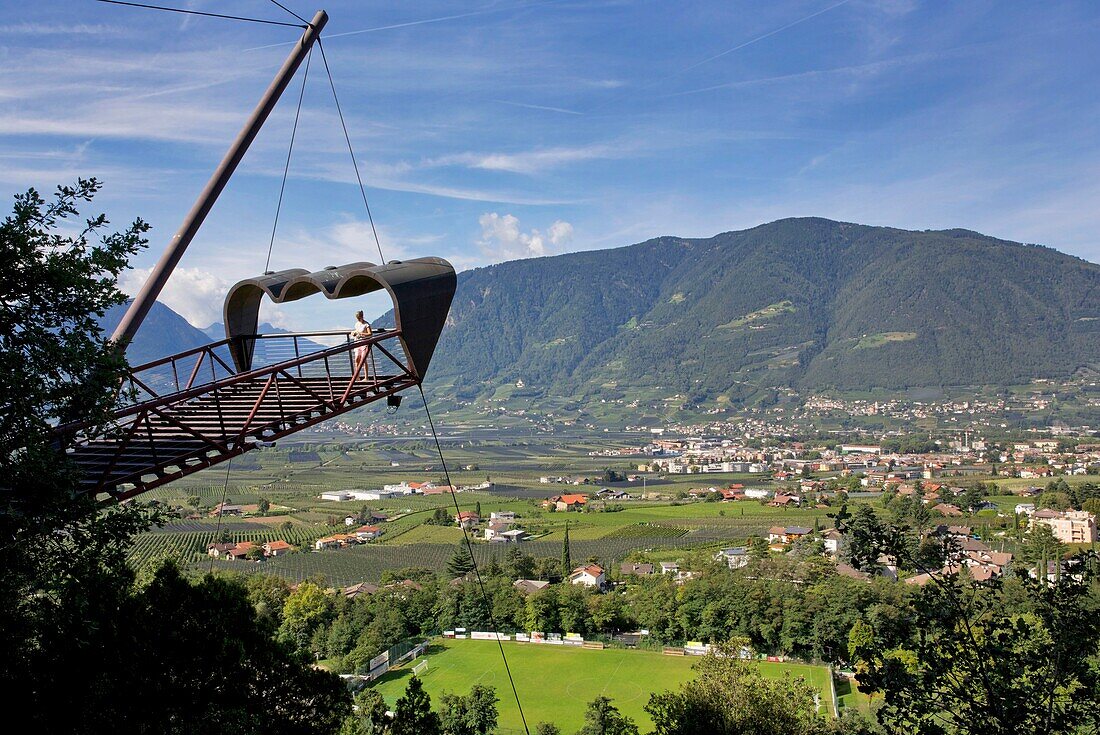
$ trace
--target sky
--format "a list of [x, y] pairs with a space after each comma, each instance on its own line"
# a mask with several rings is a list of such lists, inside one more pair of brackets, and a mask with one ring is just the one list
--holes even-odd
[[[809, 216], [914, 229], [967, 228], [1007, 239], [1047, 245], [1096, 263], [1100, 254], [1100, 4], [913, 0], [653, 0], [406, 2], [331, 0], [324, 45], [386, 259], [440, 255], [462, 270], [516, 258], [628, 245], [662, 235], [705, 237], [786, 217]], [[151, 11], [84, 0], [0, 2], [0, 162], [0, 192], [7, 198], [32, 186], [46, 192], [79, 176], [100, 178], [105, 188], [93, 205], [120, 227], [139, 215], [153, 225], [150, 244], [122, 282], [131, 292], [139, 286], [296, 40], [299, 29]], [[311, 59], [278, 228], [272, 243], [273, 222], [304, 70], [300, 70], [167, 285], [161, 299], [198, 327], [219, 321], [223, 296], [235, 280], [261, 274], [271, 245], [270, 269], [322, 267], [379, 258], [327, 79], [317, 52]], [[312, 299], [267, 309], [270, 321], [295, 330], [350, 327], [356, 307], [380, 315], [389, 305], [377, 294], [358, 304]], [[158, 4], [282, 21], [295, 20], [268, 0], [157, 0]], [[318, 6], [283, 0], [290, 9], [309, 19]]]

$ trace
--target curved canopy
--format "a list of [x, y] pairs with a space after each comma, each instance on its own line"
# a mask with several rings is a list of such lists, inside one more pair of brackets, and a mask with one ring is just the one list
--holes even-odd
[[224, 325], [237, 371], [245, 371], [251, 368], [253, 347], [250, 341], [235, 338], [255, 334], [258, 325], [259, 309], [264, 294], [275, 303], [285, 303], [318, 293], [329, 299], [350, 298], [385, 289], [391, 294], [397, 328], [401, 331], [413, 372], [423, 379], [447, 317], [456, 286], [456, 274], [451, 264], [442, 258], [426, 257], [377, 265], [367, 262], [358, 262], [310, 273], [303, 269], [289, 269], [240, 281], [230, 289], [224, 304]]

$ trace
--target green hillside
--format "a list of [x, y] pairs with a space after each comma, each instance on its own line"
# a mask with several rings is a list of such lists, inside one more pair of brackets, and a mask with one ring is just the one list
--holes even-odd
[[450, 320], [432, 366], [432, 384], [452, 385], [459, 399], [493, 394], [500, 386], [522, 380], [524, 396], [630, 396], [631, 389], [650, 388], [703, 400], [726, 396], [736, 403], [770, 387], [857, 389], [1016, 384], [1038, 377], [1062, 377], [1100, 368], [1100, 266], [1046, 248], [1004, 241], [963, 230], [919, 232], [800, 217], [704, 239], [659, 238], [628, 247], [509, 262], [462, 273]]

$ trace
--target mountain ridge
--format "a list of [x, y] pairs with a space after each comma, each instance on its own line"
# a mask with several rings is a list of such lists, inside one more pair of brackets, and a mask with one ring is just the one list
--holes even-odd
[[432, 381], [450, 385], [461, 398], [486, 394], [502, 383], [523, 380], [531, 395], [594, 395], [645, 386], [713, 398], [742, 399], [760, 390], [779, 387], [856, 389], [981, 384], [1016, 384], [1038, 377], [1064, 377], [1100, 362], [1100, 266], [1044, 246], [1017, 243], [962, 229], [914, 231], [811, 218], [789, 218], [707, 238], [658, 237], [630, 246], [501, 263], [461, 273], [452, 312], [433, 363]]

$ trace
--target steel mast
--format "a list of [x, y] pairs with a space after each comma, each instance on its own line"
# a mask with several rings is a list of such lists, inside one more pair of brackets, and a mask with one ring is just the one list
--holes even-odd
[[134, 336], [211, 209], [286, 88], [328, 21], [328, 14], [320, 9], [315, 15], [227, 152], [147, 279], [140, 291], [135, 297], [112, 335], [112, 339], [124, 349]]

